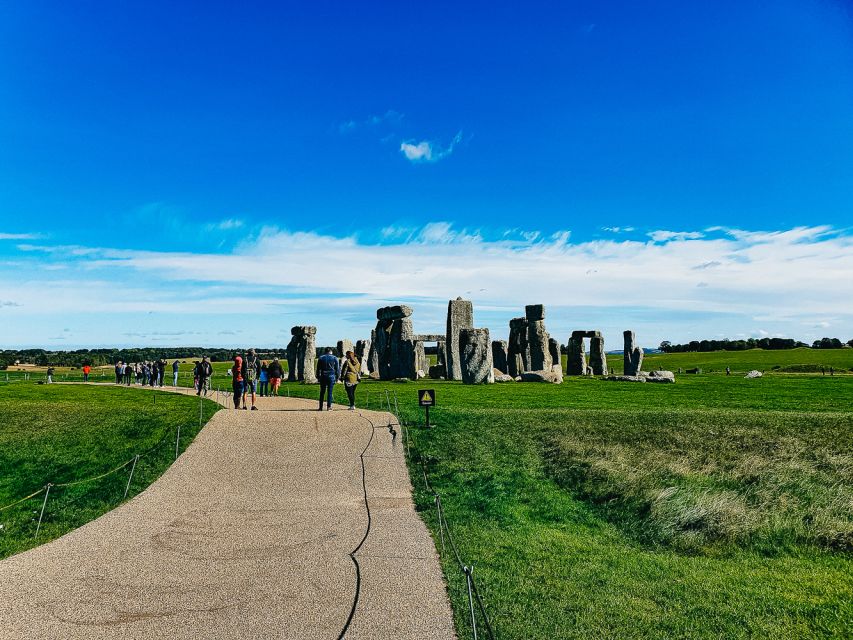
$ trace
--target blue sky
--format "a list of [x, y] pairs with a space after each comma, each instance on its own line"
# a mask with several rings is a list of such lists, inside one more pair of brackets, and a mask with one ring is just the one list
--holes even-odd
[[377, 306], [404, 301], [413, 304], [417, 329], [440, 331], [447, 299], [461, 295], [475, 300], [476, 320], [500, 339], [526, 303], [546, 303], [549, 330], [564, 343], [572, 328], [600, 327], [615, 347], [624, 328], [635, 328], [642, 344], [726, 336], [853, 337], [853, 17], [846, 2], [761, 2], [323, 3], [109, 3], [9, 2], [0, 9], [0, 347], [165, 344], [277, 345], [285, 342], [292, 324], [317, 324], [321, 343], [367, 335]]

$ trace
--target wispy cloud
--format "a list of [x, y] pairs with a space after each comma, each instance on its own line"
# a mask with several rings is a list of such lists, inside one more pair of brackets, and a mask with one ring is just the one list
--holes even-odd
[[430, 163], [437, 162], [453, 153], [454, 149], [462, 140], [462, 133], [460, 130], [453, 138], [447, 147], [442, 147], [433, 141], [425, 140], [416, 143], [413, 141], [405, 141], [401, 143], [400, 148], [401, 153], [410, 161], [414, 163]]
[[[336, 327], [342, 333], [352, 318], [363, 318], [358, 335], [369, 329], [376, 306], [410, 300], [439, 317], [447, 299], [468, 294], [494, 318], [513, 317], [526, 303], [539, 302], [570, 311], [548, 323], [556, 332], [623, 321], [638, 309], [649, 309], [650, 324], [666, 338], [684, 335], [673, 320], [688, 312], [711, 323], [718, 317], [740, 318], [730, 336], [761, 318], [766, 330], [794, 334], [827, 319], [827, 312], [840, 319], [834, 326], [853, 326], [853, 237], [817, 231], [743, 232], [697, 237], [695, 232], [671, 232], [664, 241], [605, 239], [574, 241], [568, 231], [547, 234], [517, 230], [489, 239], [478, 229], [457, 228], [449, 222], [437, 221], [422, 226], [390, 225], [362, 241], [362, 234], [342, 237], [268, 227], [246, 238], [232, 250], [220, 253], [161, 252], [89, 247], [60, 248], [49, 245], [31, 245], [20, 260], [37, 265], [27, 277], [0, 277], [0, 300], [13, 300], [20, 308], [8, 307], [8, 317], [66, 316], [87, 309], [98, 309], [100, 316], [153, 312], [191, 318], [190, 329], [200, 316], [220, 318], [219, 325], [206, 333], [213, 338], [232, 323], [235, 310], [261, 318], [276, 317], [285, 324], [309, 323]], [[59, 260], [70, 267], [60, 273], [44, 271], [41, 267]], [[583, 311], [586, 305], [600, 305], [603, 315], [595, 316]], [[710, 324], [706, 337], [724, 329]], [[153, 337], [139, 326], [129, 331]], [[333, 260], [317, 261], [317, 255], [333, 256]], [[16, 275], [27, 268], [15, 266]], [[506, 322], [499, 318], [496, 331]]]
[[647, 235], [655, 242], [667, 242], [675, 240], [679, 241], [700, 239], [704, 237], [703, 232], [693, 231], [681, 231], [679, 232], [667, 230], [657, 230], [648, 233]]
[[0, 240], [37, 240], [43, 237], [41, 234], [35, 233], [6, 233], [0, 232]]
[[234, 218], [230, 218], [206, 225], [207, 230], [225, 231], [229, 231], [242, 228], [245, 224], [243, 220]]
[[631, 226], [623, 227], [616, 226], [614, 227], [603, 227], [602, 230], [614, 233], [627, 233], [635, 231], [635, 228]]

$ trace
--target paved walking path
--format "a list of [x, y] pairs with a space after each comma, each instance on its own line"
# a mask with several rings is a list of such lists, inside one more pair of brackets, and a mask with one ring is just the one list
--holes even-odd
[[362, 482], [362, 450], [371, 523], [369, 534], [356, 554], [361, 576], [358, 601], [346, 639], [454, 639], [452, 616], [434, 544], [414, 509], [399, 435], [394, 441], [387, 427], [389, 415], [362, 411], [316, 412], [316, 401], [276, 398], [259, 400], [260, 411], [220, 410], [175, 464], [148, 489], [129, 502], [53, 542], [0, 562], [0, 638], [218, 638], [338, 638], [349, 616], [357, 590], [356, 568], [349, 554], [364, 537], [368, 521]]

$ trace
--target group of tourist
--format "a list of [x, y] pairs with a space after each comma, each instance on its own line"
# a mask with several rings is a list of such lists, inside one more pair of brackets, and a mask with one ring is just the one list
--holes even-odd
[[[235, 409], [256, 410], [256, 394], [262, 397], [278, 396], [285, 368], [276, 356], [268, 363], [258, 357], [255, 349], [248, 349], [244, 354], [235, 355], [228, 373], [232, 380], [233, 401]], [[353, 351], [347, 351], [344, 358], [338, 359], [328, 347], [318, 360], [316, 373], [320, 386], [320, 401], [319, 410], [323, 410], [324, 399], [327, 411], [332, 407], [334, 386], [339, 380], [343, 383], [349, 403], [349, 410], [354, 410], [356, 389], [361, 377], [361, 364]], [[158, 360], [138, 363], [117, 362], [115, 366], [116, 384], [130, 385], [134, 379], [141, 386], [163, 387], [168, 362], [162, 358]], [[210, 382], [214, 372], [208, 357], [204, 356], [201, 361], [194, 361], [193, 372], [194, 388], [198, 396], [206, 395], [210, 389]], [[178, 386], [180, 360], [172, 362], [173, 386]], [[83, 372], [87, 379], [89, 372]]]
[[[165, 386], [165, 374], [167, 362], [164, 358], [156, 361], [148, 361], [137, 363], [125, 363], [119, 360], [114, 368], [116, 384], [130, 385], [134, 382], [142, 386], [161, 387]], [[180, 361], [176, 360], [172, 366], [174, 374], [173, 384], [177, 387], [177, 372]], [[88, 377], [85, 371], [84, 376]]]

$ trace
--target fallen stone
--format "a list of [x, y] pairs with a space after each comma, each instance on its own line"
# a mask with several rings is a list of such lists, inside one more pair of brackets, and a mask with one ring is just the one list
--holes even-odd
[[495, 368], [494, 371], [494, 379], [496, 383], [513, 382], [515, 378], [506, 374]]
[[547, 371], [542, 370], [538, 371], [528, 371], [521, 373], [520, 380], [524, 382], [544, 382], [558, 384], [563, 383], [563, 377], [561, 372]]
[[428, 372], [429, 378], [434, 379], [445, 379], [445, 366], [442, 364], [438, 364], [430, 366]]
[[645, 383], [648, 379], [644, 376], [617, 375], [612, 375], [602, 378], [607, 381], [628, 382], [638, 382]]
[[744, 377], [750, 379], [759, 378], [763, 376], [763, 372], [756, 370], [750, 370]]

